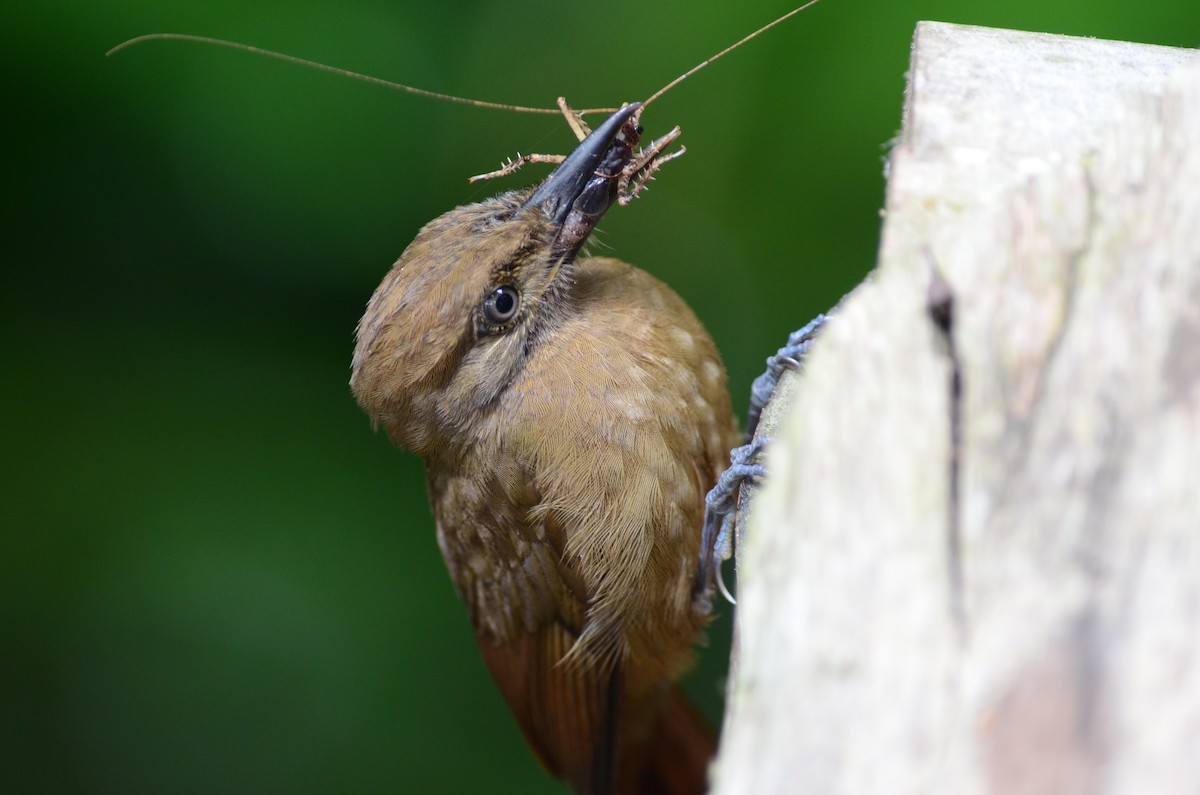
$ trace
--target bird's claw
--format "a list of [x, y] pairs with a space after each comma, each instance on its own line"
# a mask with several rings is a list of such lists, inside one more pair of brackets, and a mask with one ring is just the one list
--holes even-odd
[[772, 356], [767, 358], [767, 370], [754, 381], [751, 388], [751, 396], [747, 422], [747, 433], [752, 436], [756, 429], [762, 411], [771, 397], [782, 374], [787, 369], [801, 369], [804, 359], [817, 335], [828, 319], [825, 314], [819, 314], [805, 326], [789, 335], [787, 343]]
[[766, 470], [756, 459], [759, 454], [769, 443], [769, 437], [757, 437], [746, 444], [731, 450], [731, 465], [723, 472], [705, 498], [706, 511], [702, 543], [702, 568], [705, 582], [713, 578], [723, 596], [731, 603], [737, 602], [723, 582], [721, 565], [733, 555], [733, 528], [736, 515], [736, 499], [742, 484], [748, 481], [757, 481], [764, 477]]
[[697, 587], [706, 591], [708, 583], [715, 582], [722, 595], [731, 603], [737, 603], [722, 580], [721, 564], [733, 556], [734, 524], [737, 511], [737, 497], [742, 485], [748, 481], [757, 481], [765, 476], [766, 470], [756, 459], [770, 443], [770, 437], [754, 435], [762, 411], [772, 394], [785, 369], [801, 369], [805, 357], [827, 318], [823, 313], [789, 336], [787, 344], [767, 360], [767, 371], [753, 382], [748, 417], [748, 434], [751, 438], [747, 444], [733, 449], [730, 455], [730, 465], [720, 476], [705, 498], [705, 515]]

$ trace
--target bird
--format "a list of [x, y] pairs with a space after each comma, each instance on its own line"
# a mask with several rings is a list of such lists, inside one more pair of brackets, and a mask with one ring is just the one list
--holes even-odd
[[729, 452], [741, 439], [731, 406], [725, 369], [711, 336], [683, 299], [655, 276], [615, 258], [584, 255], [585, 243], [607, 209], [625, 198], [631, 175], [643, 182], [663, 159], [660, 146], [639, 152], [641, 106], [633, 102], [610, 115], [539, 184], [455, 208], [423, 226], [375, 290], [356, 329], [350, 389], [376, 428], [423, 461], [438, 543], [454, 586], [465, 604], [484, 661], [524, 735], [543, 765], [581, 795], [704, 792], [716, 735], [677, 685], [712, 614], [712, 581], [699, 563], [705, 496], [729, 462]]

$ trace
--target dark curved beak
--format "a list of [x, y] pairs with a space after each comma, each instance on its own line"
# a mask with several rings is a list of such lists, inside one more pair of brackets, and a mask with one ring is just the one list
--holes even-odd
[[526, 207], [541, 207], [560, 232], [556, 247], [564, 253], [573, 253], [581, 246], [587, 235], [616, 198], [618, 176], [630, 159], [640, 136], [640, 128], [630, 123], [641, 107], [641, 103], [633, 103], [616, 111], [586, 137], [529, 197], [525, 202]]

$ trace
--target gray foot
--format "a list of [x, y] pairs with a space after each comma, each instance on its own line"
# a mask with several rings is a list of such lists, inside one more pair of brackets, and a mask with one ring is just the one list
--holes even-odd
[[745, 481], [762, 479], [766, 469], [756, 460], [770, 440], [766, 437], [754, 437], [761, 413], [785, 369], [799, 369], [814, 340], [826, 321], [826, 315], [819, 315], [801, 329], [789, 335], [787, 344], [767, 360], [767, 372], [755, 379], [752, 387], [747, 426], [749, 443], [731, 450], [730, 463], [706, 497], [706, 507], [696, 593], [706, 592], [708, 584], [714, 581], [722, 593], [731, 603], [735, 601], [722, 580], [720, 565], [733, 555], [733, 529], [739, 490]]

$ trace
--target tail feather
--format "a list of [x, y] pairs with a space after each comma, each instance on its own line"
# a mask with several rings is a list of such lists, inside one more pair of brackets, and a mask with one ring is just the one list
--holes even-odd
[[650, 741], [640, 759], [634, 780], [621, 788], [628, 795], [702, 795], [708, 791], [708, 768], [717, 750], [716, 734], [705, 718], [690, 702], [677, 686], [672, 686], [656, 718]]

